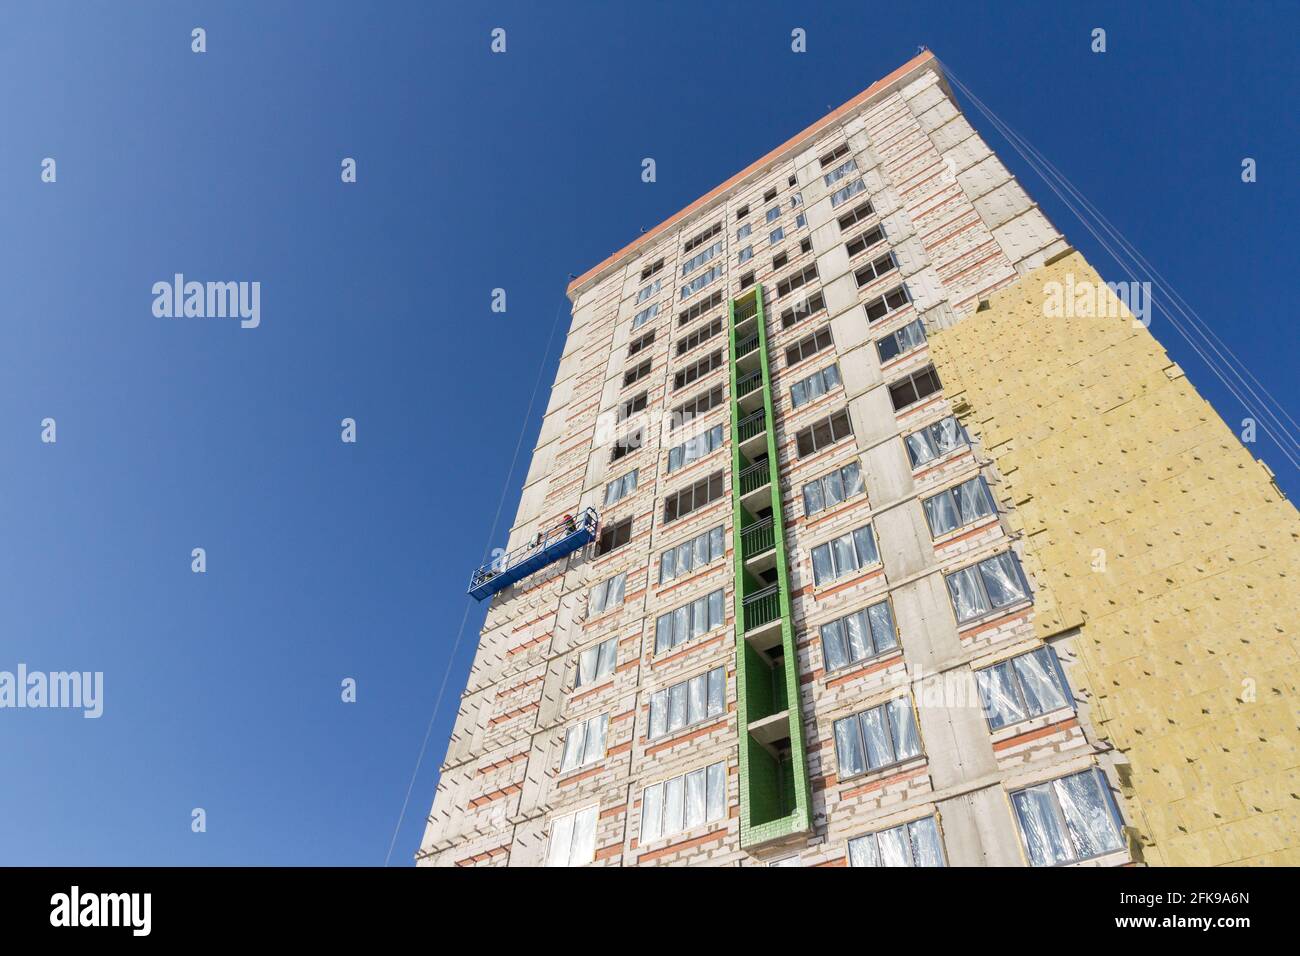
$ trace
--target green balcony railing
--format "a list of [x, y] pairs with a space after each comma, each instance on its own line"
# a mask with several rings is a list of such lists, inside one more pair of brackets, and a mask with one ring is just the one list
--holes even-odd
[[769, 465], [766, 460], [762, 460], [741, 471], [739, 475], [740, 487], [740, 494], [746, 495], [767, 485], [770, 481], [770, 472]]
[[[739, 752], [740, 843], [747, 850], [801, 838], [812, 829], [812, 796], [802, 719], [797, 711], [800, 685], [799, 661], [791, 608], [790, 573], [786, 551], [786, 528], [777, 476], [779, 464], [773, 407], [775, 403], [764, 291], [758, 284], [731, 301], [729, 333], [732, 435], [732, 530], [735, 567], [736, 659], [736, 694]], [[748, 728], [788, 710], [784, 726], [788, 736], [772, 742], [770, 726], [759, 737]]]
[[762, 434], [766, 428], [766, 414], [764, 409], [760, 409], [736, 423], [739, 441], [743, 442]]
[[747, 632], [754, 630], [780, 617], [780, 590], [778, 585], [774, 584], [743, 598], [745, 627]]
[[765, 518], [743, 528], [741, 532], [742, 550], [742, 555], [745, 560], [775, 548], [775, 540], [774, 525], [771, 518]]

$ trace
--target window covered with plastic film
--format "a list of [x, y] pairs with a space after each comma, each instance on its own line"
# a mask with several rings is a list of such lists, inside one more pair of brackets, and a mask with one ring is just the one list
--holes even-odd
[[891, 765], [921, 754], [921, 746], [910, 698], [905, 696], [893, 699], [881, 705], [834, 723], [834, 738], [838, 764], [838, 774], [840, 780]]
[[1029, 589], [1018, 561], [1012, 552], [1004, 552], [946, 576], [951, 602], [959, 624], [974, 620], [994, 610], [1013, 605], [1029, 598]]
[[1032, 866], [1055, 866], [1093, 858], [1124, 848], [1120, 817], [1104, 777], [1095, 767], [1084, 771], [1012, 793], [1012, 801], [1026, 850]]
[[969, 439], [964, 429], [955, 417], [948, 416], [904, 437], [913, 468], [919, 467], [969, 444]]
[[1072, 705], [1071, 697], [1054, 651], [1046, 646], [975, 672], [985, 714], [992, 731]]
[[944, 867], [945, 863], [935, 819], [931, 816], [889, 829], [848, 841], [849, 864], [854, 867]]
[[726, 815], [726, 762], [719, 762], [645, 788], [643, 794], [640, 844], [642, 845], [705, 823], [723, 819]]
[[648, 739], [654, 740], [722, 714], [725, 710], [725, 668], [720, 666], [706, 673], [672, 685], [650, 695]]

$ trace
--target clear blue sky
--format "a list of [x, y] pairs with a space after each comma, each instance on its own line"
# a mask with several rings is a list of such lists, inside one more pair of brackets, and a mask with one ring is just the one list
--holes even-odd
[[[1102, 208], [1296, 417], [1295, 277], [1298, 131], [1295, 5], [957, 5], [829, 3], [536, 4], [184, 3], [7, 3], [0, 15], [4, 129], [0, 139], [0, 329], [0, 669], [104, 671], [104, 717], [89, 721], [72, 711], [0, 711], [0, 864], [382, 864], [466, 603], [465, 582], [485, 549], [505, 537], [544, 402], [524, 416], [540, 365], [549, 388], [561, 342], [546, 346], [569, 274], [581, 272], [928, 46]], [[151, 286], [178, 271], [193, 279], [261, 282], [261, 327], [153, 317]], [[417, 845], [484, 609], [474, 605], [392, 859], [406, 865]], [[1061, 229], [1110, 278], [1124, 278], [978, 116], [971, 117]], [[1230, 422], [1244, 415], [1158, 316], [1152, 330]], [[1295, 470], [1264, 441], [1256, 447], [1294, 498], [1300, 489]], [[489, 54], [489, 30], [507, 29], [508, 54]], [[358, 159], [359, 183], [340, 183], [342, 157]], [[791, 28], [807, 29], [808, 54], [789, 52]], [[1258, 183], [1239, 181], [1243, 156], [1258, 159]], [[190, 53], [192, 27], [206, 27], [208, 53]], [[1109, 52], [1090, 53], [1090, 30], [1107, 29]], [[339, 441], [341, 418], [357, 419], [357, 444]], [[42, 158], [57, 159], [57, 184], [39, 182]], [[658, 183], [640, 182], [640, 160], [657, 159]], [[508, 313], [489, 311], [492, 288], [507, 289]], [[207, 549], [208, 573], [190, 573], [193, 547]], [[342, 678], [357, 679], [358, 703], [340, 702]], [[39, 441], [43, 418], [57, 419], [57, 444]], [[207, 833], [190, 832], [193, 807], [207, 810]], [[507, 501], [494, 541], [489, 534], [503, 486]], [[525, 450], [508, 474], [521, 427]]]

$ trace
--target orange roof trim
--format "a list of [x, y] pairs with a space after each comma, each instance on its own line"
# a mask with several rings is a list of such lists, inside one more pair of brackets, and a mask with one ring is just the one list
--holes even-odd
[[919, 54], [848, 101], [763, 156], [712, 190], [570, 282], [566, 291], [570, 293], [700, 208], [707, 204], [786, 151], [830, 125], [843, 115], [853, 110], [881, 90], [935, 58], [929, 50]]

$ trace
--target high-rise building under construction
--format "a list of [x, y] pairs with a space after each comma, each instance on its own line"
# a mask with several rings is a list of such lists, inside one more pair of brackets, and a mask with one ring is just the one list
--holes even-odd
[[1237, 438], [1026, 193], [961, 113], [936, 59], [922, 54], [570, 283], [573, 318], [506, 552], [472, 576], [471, 593], [491, 603], [417, 859], [423, 865], [988, 865], [1300, 863], [1300, 733], [1296, 725], [1296, 512]]

